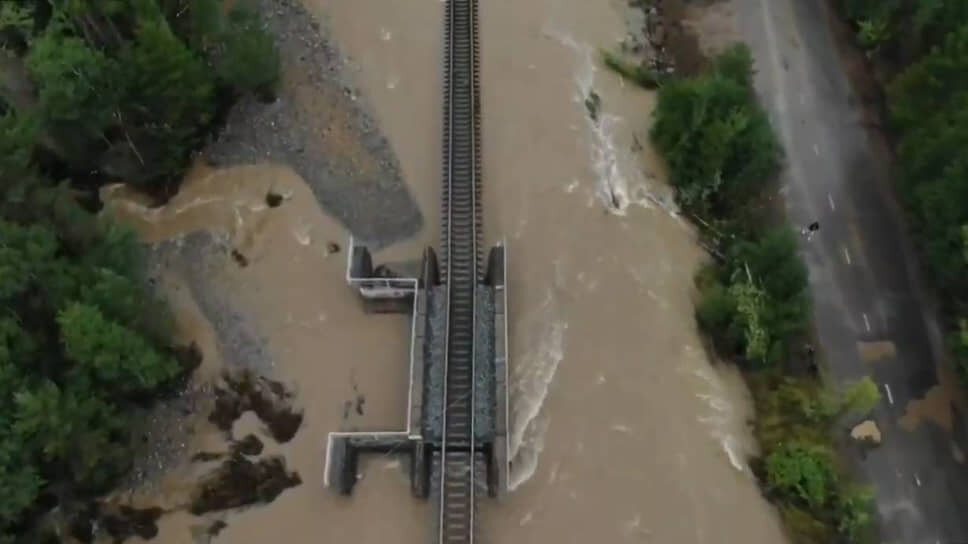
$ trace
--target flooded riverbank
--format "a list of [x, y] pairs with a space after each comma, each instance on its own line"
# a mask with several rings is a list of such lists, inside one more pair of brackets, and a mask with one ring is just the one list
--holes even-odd
[[[515, 475], [522, 484], [507, 504], [493, 509], [485, 529], [499, 541], [759, 542], [769, 543], [785, 541], [774, 511], [761, 497], [744, 461], [751, 446], [746, 424], [750, 406], [742, 381], [732, 369], [711, 366], [696, 330], [692, 307], [693, 273], [703, 259], [691, 227], [675, 215], [662, 166], [647, 145], [648, 119], [656, 96], [626, 85], [599, 66], [599, 49], [613, 47], [624, 37], [623, 7], [607, 2], [548, 1], [481, 10], [482, 36], [502, 36], [501, 40], [482, 39], [486, 224], [492, 240], [506, 232], [511, 254], [513, 426], [518, 435]], [[602, 101], [597, 123], [587, 115], [584, 101], [593, 91]]]
[[[600, 67], [598, 50], [614, 46], [625, 34], [624, 5], [603, 0], [538, 0], [524, 4], [481, 5], [485, 230], [489, 244], [506, 239], [510, 252], [513, 483], [516, 489], [505, 504], [485, 504], [481, 534], [492, 542], [733, 542], [772, 544], [785, 541], [774, 511], [761, 497], [744, 459], [753, 450], [746, 422], [751, 410], [743, 382], [731, 368], [709, 362], [693, 319], [693, 274], [704, 258], [691, 227], [675, 215], [661, 163], [648, 147], [647, 124], [655, 96], [628, 86]], [[401, 316], [366, 316], [343, 281], [346, 231], [320, 208], [310, 187], [290, 167], [263, 164], [222, 169], [198, 168], [179, 196], [159, 212], [122, 204], [119, 209], [151, 241], [171, 239], [193, 231], [210, 231], [224, 253], [206, 272], [207, 283], [254, 332], [265, 351], [265, 372], [293, 389], [304, 423], [292, 441], [279, 445], [256, 423], [231, 431], [236, 439], [252, 432], [285, 460], [303, 481], [268, 505], [199, 518], [182, 512], [161, 518], [158, 543], [181, 544], [191, 538], [236, 544], [260, 543], [277, 539], [371, 542], [425, 543], [430, 525], [430, 505], [410, 499], [408, 479], [394, 458], [366, 458], [353, 498], [342, 498], [321, 487], [325, 434], [334, 430], [399, 428], [404, 422], [407, 322]], [[341, 47], [352, 77], [399, 160], [402, 176], [425, 218], [422, 232], [386, 254], [411, 257], [423, 245], [438, 243], [442, 4], [437, 0], [411, 2], [306, 0], [306, 6]], [[211, 324], [211, 304], [187, 304], [184, 316], [217, 345], [219, 324]], [[584, 101], [593, 93], [601, 99], [596, 121]], [[275, 209], [266, 204], [269, 191], [285, 197]], [[201, 533], [215, 521], [225, 522], [215, 537]], [[211, 430], [199, 429], [193, 442], [211, 441]], [[172, 281], [184, 298], [186, 290], [191, 278]], [[225, 360], [230, 348], [210, 357]], [[246, 257], [242, 266], [232, 250]]]

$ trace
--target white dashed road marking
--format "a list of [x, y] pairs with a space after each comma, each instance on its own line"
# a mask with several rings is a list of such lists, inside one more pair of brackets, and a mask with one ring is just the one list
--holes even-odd
[[868, 317], [866, 313], [863, 313], [863, 318], [866, 330], [869, 332], [871, 331], [871, 326]]
[[884, 388], [886, 392], [889, 403], [892, 405], [894, 404], [893, 396], [890, 387], [887, 383], [884, 383]]
[[835, 206], [834, 201], [831, 194], [830, 196], [829, 192], [827, 196], [828, 197], [828, 201], [831, 211], [833, 211], [835, 210]]
[[850, 265], [852, 264], [851, 258], [848, 250], [845, 246], [843, 249], [844, 256], [847, 264]]

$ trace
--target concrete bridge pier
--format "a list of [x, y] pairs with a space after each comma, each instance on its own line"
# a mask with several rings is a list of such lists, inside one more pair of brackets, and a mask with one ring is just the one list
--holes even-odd
[[407, 313], [411, 311], [414, 293], [417, 287], [418, 278], [405, 276], [397, 267], [385, 265], [374, 266], [371, 253], [368, 248], [351, 238], [347, 263], [346, 281], [357, 291], [363, 303], [364, 309], [369, 313]]
[[490, 249], [484, 283], [494, 291], [493, 385], [494, 389], [494, 433], [488, 454], [488, 487], [490, 496], [503, 500], [508, 492], [510, 464], [510, 455], [508, 439], [508, 423], [509, 419], [508, 400], [508, 321], [507, 316], [508, 300], [507, 277], [507, 252], [506, 243]]
[[[442, 449], [441, 428], [443, 400], [441, 396], [444, 330], [446, 314], [437, 256], [432, 248], [427, 248], [415, 277], [407, 277], [393, 272], [389, 266], [374, 266], [370, 250], [350, 239], [346, 276], [347, 282], [358, 294], [367, 311], [383, 313], [411, 313], [411, 337], [406, 428], [402, 430], [335, 432], [329, 434], [326, 450], [324, 485], [343, 495], [350, 495], [358, 478], [358, 455], [371, 453], [408, 455], [413, 497], [426, 499], [440, 492], [434, 477], [434, 459], [439, 457]], [[478, 360], [475, 370], [477, 389], [476, 417], [478, 421], [474, 458], [478, 461], [482, 474], [478, 482], [485, 483], [488, 495], [502, 499], [507, 495], [509, 478], [507, 313], [508, 303], [507, 271], [508, 259], [506, 246], [500, 245], [490, 250], [478, 289], [479, 310], [476, 317], [475, 348]]]

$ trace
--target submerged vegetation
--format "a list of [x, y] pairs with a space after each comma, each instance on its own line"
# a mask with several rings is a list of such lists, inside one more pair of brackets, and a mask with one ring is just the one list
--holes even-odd
[[624, 78], [642, 87], [649, 89], [654, 89], [660, 87], [664, 78], [661, 74], [643, 64], [637, 64], [628, 60], [613, 52], [607, 51], [602, 51], [602, 60], [606, 66]]
[[842, 0], [847, 15], [857, 26], [858, 40], [876, 62], [886, 88], [886, 103], [891, 129], [895, 135], [901, 193], [912, 213], [915, 233], [923, 259], [945, 306], [952, 352], [964, 381], [968, 384], [968, 175], [968, 156], [963, 152], [968, 145], [968, 117], [965, 113], [965, 101], [968, 96], [968, 48], [968, 0], [925, 1], [897, 0]]
[[742, 365], [755, 402], [758, 418], [754, 429], [763, 456], [751, 463], [766, 493], [777, 503], [797, 542], [819, 544], [864, 542], [872, 525], [872, 497], [867, 491], [853, 486], [838, 455], [833, 435], [837, 421], [866, 416], [879, 401], [879, 391], [868, 378], [839, 393], [831, 392], [821, 381], [810, 350], [803, 349], [809, 337], [810, 301], [807, 291], [807, 273], [796, 252], [796, 236], [763, 197], [779, 167], [781, 147], [752, 89], [752, 58], [746, 45], [735, 45], [716, 58], [707, 72], [692, 78], [667, 81], [661, 88], [650, 139], [669, 164], [671, 181], [683, 210], [708, 228], [706, 233], [719, 250], [719, 259], [703, 268], [696, 277], [700, 297], [695, 316], [719, 354]]
[[132, 233], [93, 213], [99, 205], [94, 190], [106, 181], [126, 181], [161, 195], [184, 170], [188, 161], [230, 102], [248, 92], [268, 99], [280, 71], [277, 50], [254, 14], [240, 2], [226, 15], [218, 0], [43, 0], [10, 0], [0, 3], [0, 347], [0, 543], [32, 543], [50, 540], [47, 511], [68, 515], [90, 497], [109, 488], [130, 466], [136, 414], [157, 396], [173, 389], [198, 360], [188, 350], [171, 345], [171, 323], [164, 303], [151, 292], [145, 278], [142, 251]]

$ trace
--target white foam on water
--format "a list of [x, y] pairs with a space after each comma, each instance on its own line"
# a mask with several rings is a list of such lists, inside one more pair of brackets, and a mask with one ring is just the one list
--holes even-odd
[[310, 245], [312, 240], [310, 232], [312, 228], [312, 224], [303, 224], [293, 228], [291, 232], [293, 236], [300, 245], [306, 246]]
[[[629, 197], [629, 176], [641, 178], [635, 168], [623, 168], [615, 141], [616, 129], [625, 121], [619, 116], [606, 112], [602, 108], [596, 121], [586, 114], [582, 115], [591, 138], [590, 148], [592, 167], [596, 180], [595, 195], [610, 213], [624, 216], [631, 201]], [[545, 34], [573, 51], [579, 61], [574, 78], [575, 84], [574, 102], [585, 112], [585, 101], [594, 90], [594, 85], [598, 69], [596, 63], [596, 49], [586, 43], [576, 41], [573, 37], [555, 29], [546, 27]]]
[[544, 440], [551, 419], [539, 408], [532, 419], [527, 421], [520, 429], [517, 447], [512, 447], [512, 466], [509, 477], [509, 490], [513, 491], [532, 478], [536, 472], [539, 465], [539, 459], [544, 447]]
[[576, 41], [572, 36], [546, 25], [543, 33], [573, 51], [579, 61], [574, 75], [575, 89], [573, 100], [582, 110], [587, 132], [590, 136], [590, 147], [592, 169], [596, 179], [594, 193], [596, 198], [610, 213], [625, 216], [630, 205], [650, 209], [656, 206], [674, 217], [680, 216], [678, 207], [670, 196], [663, 198], [655, 195], [649, 186], [649, 177], [644, 174], [639, 163], [630, 150], [626, 151], [615, 143], [618, 130], [626, 121], [622, 117], [605, 111], [606, 104], [602, 104], [597, 121], [587, 115], [585, 101], [594, 90], [597, 71], [597, 49], [586, 43]]
[[533, 347], [512, 366], [511, 386], [512, 409], [509, 433], [509, 444], [512, 465], [509, 484], [510, 489], [515, 489], [532, 477], [537, 470], [539, 458], [544, 446], [544, 439], [550, 419], [543, 409], [545, 400], [557, 369], [564, 357], [565, 336], [568, 326], [567, 322], [556, 318], [553, 291], [549, 288], [548, 294], [532, 319], [540, 328], [534, 341], [529, 344]]
[[[740, 472], [747, 472], [747, 464], [742, 453], [743, 449], [741, 442], [733, 435], [733, 430], [737, 427], [736, 420], [739, 416], [727, 396], [721, 379], [699, 356], [698, 352], [690, 346], [684, 346], [684, 354], [689, 362], [699, 365], [688, 369], [688, 373], [700, 380], [701, 386], [707, 391], [696, 393], [696, 398], [702, 401], [708, 410], [707, 414], [697, 417], [697, 421], [709, 427], [711, 437], [718, 442], [733, 468]], [[680, 370], [687, 371], [687, 366], [681, 366]]]

